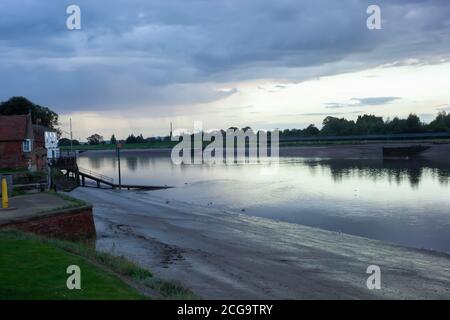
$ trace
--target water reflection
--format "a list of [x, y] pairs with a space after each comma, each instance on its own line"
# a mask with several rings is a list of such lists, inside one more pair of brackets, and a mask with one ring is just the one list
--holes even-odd
[[311, 173], [314, 174], [317, 167], [329, 170], [334, 181], [338, 182], [355, 175], [362, 179], [370, 179], [375, 182], [386, 179], [390, 182], [401, 183], [407, 179], [412, 187], [417, 187], [425, 173], [432, 175], [433, 178], [438, 180], [442, 184], [448, 185], [450, 177], [450, 171], [449, 166], [446, 166], [441, 163], [435, 163], [418, 159], [410, 160], [395, 159], [363, 160], [354, 159], [352, 160], [323, 160], [319, 161], [315, 160], [307, 160], [304, 163], [311, 167]]
[[[417, 159], [413, 161], [399, 160], [363, 160], [359, 159], [341, 160], [282, 158], [279, 164], [220, 165], [174, 165], [169, 157], [143, 152], [122, 152], [122, 182], [129, 184], [171, 185], [177, 188], [150, 193], [160, 197], [189, 203], [195, 206], [212, 206], [221, 209], [311, 226], [416, 247], [432, 248], [443, 251], [450, 251], [450, 199], [449, 195], [450, 167], [449, 161], [433, 162]], [[82, 155], [79, 161], [81, 166], [111, 177], [117, 177], [117, 161], [114, 153]]]

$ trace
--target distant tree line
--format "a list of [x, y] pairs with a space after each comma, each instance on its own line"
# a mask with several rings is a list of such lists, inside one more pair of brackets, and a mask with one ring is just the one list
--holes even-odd
[[437, 132], [445, 132], [450, 131], [450, 115], [442, 110], [433, 121], [428, 124], [421, 122], [420, 118], [415, 114], [411, 114], [405, 119], [401, 119], [397, 117], [385, 120], [381, 117], [366, 114], [358, 116], [357, 121], [329, 116], [324, 119], [320, 130], [312, 124], [304, 129], [286, 129], [281, 132], [281, 136], [302, 136], [306, 137], [315, 136], [334, 136], [357, 135], [384, 134], [414, 133]]
[[[406, 119], [401, 119], [397, 117], [385, 120], [381, 117], [366, 114], [358, 116], [357, 121], [329, 116], [323, 120], [321, 130], [312, 124], [303, 129], [285, 129], [280, 132], [280, 136], [310, 137], [319, 136], [335, 136], [358, 135], [385, 134], [418, 133], [443, 132], [450, 132], [450, 115], [442, 110], [433, 121], [428, 124], [422, 122], [418, 116], [414, 114], [410, 114]], [[93, 145], [104, 144], [109, 143], [114, 145], [119, 142], [127, 144], [136, 144], [160, 141], [170, 141], [170, 137], [156, 137], [144, 138], [142, 134], [137, 135], [131, 134], [124, 140], [117, 140], [113, 133], [108, 143], [100, 134], [94, 134], [87, 138], [87, 143]], [[64, 146], [70, 145], [70, 139], [60, 139], [60, 146]], [[241, 128], [242, 131], [253, 130], [249, 126]], [[73, 139], [73, 145], [80, 145], [79, 141]], [[238, 127], [231, 127], [227, 130], [238, 130]], [[220, 130], [225, 137], [226, 130]]]
[[[158, 138], [154, 137], [144, 138], [142, 134], [137, 135], [131, 134], [124, 140], [118, 140], [113, 133], [109, 141], [104, 140], [103, 136], [98, 134], [94, 134], [86, 138], [87, 144], [92, 145], [110, 144], [115, 145], [119, 143], [128, 144], [138, 144], [157, 141], [170, 141], [170, 137], [166, 137]], [[70, 139], [63, 138], [59, 142], [59, 146], [70, 146], [71, 144]], [[80, 145], [80, 142], [77, 140], [72, 140], [72, 145]]]

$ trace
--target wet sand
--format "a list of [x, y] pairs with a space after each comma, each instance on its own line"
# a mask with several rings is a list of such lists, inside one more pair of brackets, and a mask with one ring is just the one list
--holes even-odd
[[[360, 237], [352, 236], [299, 225], [248, 216], [232, 212], [226, 212], [211, 208], [166, 201], [149, 192], [136, 192], [104, 190], [91, 188], [79, 188], [70, 194], [93, 203], [95, 220], [98, 236], [97, 249], [124, 256], [151, 270], [161, 278], [177, 280], [191, 289], [202, 298], [217, 299], [421, 299], [450, 299], [450, 256], [429, 251], [410, 249]], [[381, 269], [381, 290], [369, 290], [366, 285], [367, 276], [366, 270], [369, 265], [378, 265]]]

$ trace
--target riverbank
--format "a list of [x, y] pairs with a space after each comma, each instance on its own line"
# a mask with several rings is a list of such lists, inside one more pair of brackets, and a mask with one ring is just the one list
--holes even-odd
[[[94, 265], [82, 257], [67, 252], [50, 242], [45, 242], [40, 238], [11, 231], [0, 231], [0, 249], [1, 253], [0, 280], [0, 300], [30, 300], [37, 299], [41, 300], [92, 299], [145, 299], [145, 296], [123, 282], [114, 274], [106, 272], [99, 267]], [[81, 290], [69, 290], [66, 285], [66, 280], [71, 275], [66, 273], [66, 269], [71, 265], [77, 265], [81, 271]]]
[[[160, 278], [178, 280], [202, 298], [223, 299], [444, 299], [450, 299], [450, 279], [447, 274], [450, 267], [450, 256], [430, 251], [411, 249], [364, 238], [293, 224], [242, 215], [234, 212], [226, 212], [216, 209], [162, 199], [149, 192], [123, 192], [88, 188], [79, 188], [70, 194], [94, 204], [94, 217], [98, 234], [97, 249], [122, 255], [155, 273]], [[369, 265], [377, 265], [381, 268], [382, 290], [369, 290], [366, 286], [367, 277], [366, 270]]]
[[[346, 144], [341, 145], [313, 146], [300, 146], [280, 147], [279, 152], [280, 157], [318, 158], [339, 159], [383, 159], [382, 147], [388, 144], [390, 146], [402, 146], [406, 143], [391, 142], [389, 143]], [[429, 149], [421, 153], [418, 159], [427, 160], [438, 162], [448, 162], [447, 159], [450, 159], [450, 143], [424, 143], [421, 145], [429, 146]], [[151, 154], [151, 156], [163, 156], [170, 157], [171, 152], [171, 148], [160, 148], [158, 149], [128, 149], [123, 151], [124, 154], [131, 154], [137, 156], [140, 154]], [[115, 152], [114, 150], [90, 150], [84, 152], [83, 155], [88, 155], [92, 157], [101, 156]]]
[[[87, 299], [92, 300], [106, 300], [179, 299], [193, 299], [197, 298], [191, 292], [173, 281], [164, 281], [153, 276], [151, 272], [141, 268], [122, 257], [96, 251], [91, 243], [62, 241], [39, 236], [14, 230], [0, 230], [0, 249], [1, 253], [0, 278], [0, 300], [55, 300]], [[80, 280], [81, 290], [69, 290], [66, 285], [66, 280], [71, 275], [66, 273], [67, 268], [72, 265], [80, 267]]]
[[[312, 147], [342, 146], [367, 145], [392, 144], [450, 144], [450, 139], [447, 138], [443, 139], [415, 139], [393, 140], [339, 140], [323, 141], [319, 140], [315, 141], [280, 141], [280, 147], [283, 148]], [[128, 150], [157, 150], [172, 149], [179, 142], [167, 141], [156, 141], [158, 142], [153, 142], [133, 144], [123, 144], [121, 149]], [[61, 146], [61, 150], [64, 151], [76, 150], [84, 152], [85, 151], [90, 151], [115, 150], [117, 145], [111, 144], [102, 144], [94, 145], [84, 144], [82, 145], [77, 145], [72, 147], [68, 146]]]

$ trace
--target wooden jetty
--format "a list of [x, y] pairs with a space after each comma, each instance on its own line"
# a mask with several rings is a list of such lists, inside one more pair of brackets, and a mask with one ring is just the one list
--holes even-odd
[[88, 169], [82, 168], [77, 165], [76, 155], [72, 154], [68, 154], [62, 155], [57, 159], [53, 159], [49, 166], [65, 172], [66, 177], [70, 178], [75, 180], [78, 186], [87, 187], [86, 181], [87, 179], [93, 181], [98, 188], [105, 187], [105, 186], [114, 189], [141, 190], [156, 190], [174, 188], [171, 186], [137, 185], [121, 184], [116, 184], [113, 178], [106, 176]]
[[155, 190], [173, 188], [169, 186], [161, 186], [139, 185], [132, 185], [124, 184], [120, 185], [114, 183], [114, 179], [110, 177], [100, 174], [88, 169], [78, 167], [78, 171], [77, 173], [79, 176], [81, 186], [86, 186], [86, 178], [95, 182], [99, 189], [101, 185], [105, 185], [113, 189], [142, 190]]

